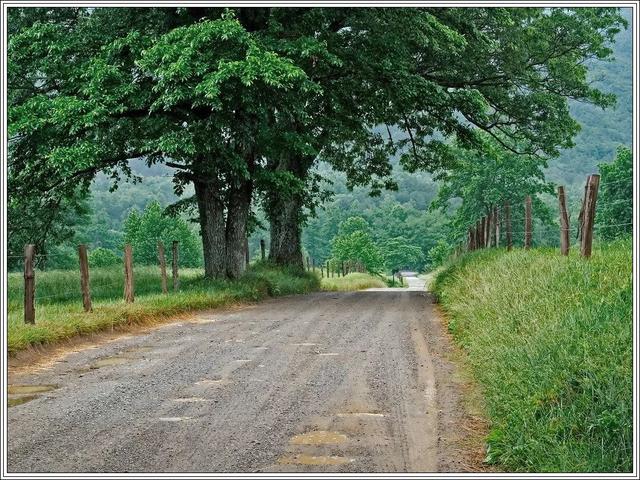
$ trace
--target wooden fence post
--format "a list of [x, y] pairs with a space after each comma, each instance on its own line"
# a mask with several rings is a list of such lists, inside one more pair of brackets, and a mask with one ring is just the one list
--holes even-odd
[[83, 244], [78, 246], [81, 287], [83, 302], [83, 307], [85, 312], [92, 312], [92, 305], [90, 292], [89, 269], [87, 251], [87, 246]]
[[591, 175], [587, 176], [587, 181], [584, 188], [584, 192], [582, 201], [581, 208], [578, 219], [578, 227], [577, 236], [582, 247], [583, 232], [585, 205], [586, 200], [588, 195], [588, 189]]
[[167, 284], [166, 260], [165, 255], [165, 250], [163, 242], [159, 241], [157, 246], [158, 248], [158, 257], [161, 275], [161, 286], [163, 295], [168, 293]]
[[35, 275], [33, 267], [35, 252], [35, 245], [31, 244], [25, 245], [24, 254], [24, 322], [30, 324], [35, 324]]
[[560, 244], [561, 254], [565, 256], [569, 254], [570, 243], [569, 242], [569, 221], [567, 209], [566, 204], [566, 199], [565, 190], [563, 186], [558, 186], [559, 213], [560, 217]]
[[126, 244], [124, 250], [124, 299], [126, 303], [132, 303], [134, 300], [134, 288], [133, 271], [132, 248], [130, 244]]
[[500, 218], [497, 206], [494, 206], [493, 217], [494, 217], [495, 233], [495, 247], [497, 248], [499, 247], [500, 239]]
[[527, 249], [531, 248], [532, 238], [532, 217], [531, 196], [527, 196], [525, 199], [525, 227], [524, 248]]
[[507, 251], [510, 251], [512, 248], [512, 230], [511, 226], [510, 207], [509, 203], [505, 202], [503, 207], [504, 209], [504, 217], [506, 232], [506, 241]]
[[265, 243], [264, 239], [261, 239], [260, 241], [261, 257], [262, 261], [264, 261], [266, 257], [265, 252]]
[[172, 268], [173, 290], [176, 291], [179, 289], [179, 271], [178, 262], [179, 258], [178, 241], [174, 240], [172, 243]]
[[599, 185], [600, 175], [593, 174], [588, 177], [588, 184], [587, 195], [584, 202], [584, 213], [582, 229], [581, 256], [587, 258], [591, 257], [592, 249], [593, 229], [596, 210], [596, 205]]

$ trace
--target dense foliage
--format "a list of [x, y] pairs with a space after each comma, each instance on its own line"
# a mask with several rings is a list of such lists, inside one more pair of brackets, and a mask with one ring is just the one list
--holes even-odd
[[178, 247], [179, 264], [188, 267], [200, 266], [202, 256], [201, 245], [196, 235], [185, 221], [178, 217], [172, 217], [163, 214], [163, 210], [158, 202], [152, 201], [141, 213], [134, 209], [129, 214], [123, 225], [124, 235], [124, 241], [132, 246], [134, 261], [142, 265], [156, 265], [158, 261], [158, 242], [162, 242], [165, 247], [165, 257], [170, 260], [172, 241], [178, 241]]
[[[579, 127], [569, 114], [568, 97], [603, 107], [610, 106], [614, 99], [588, 83], [586, 62], [610, 57], [609, 43], [625, 22], [616, 9], [466, 8], [375, 9], [371, 8], [112, 8], [9, 9], [9, 116], [10, 144], [9, 189], [12, 217], [17, 218], [28, 209], [42, 213], [39, 235], [46, 238], [63, 219], [64, 206], [81, 202], [95, 174], [103, 170], [116, 182], [122, 176], [131, 176], [130, 159], [140, 157], [149, 165], [162, 163], [175, 169], [174, 186], [178, 195], [193, 184], [195, 196], [182, 198], [181, 207], [197, 207], [207, 275], [235, 277], [243, 272], [246, 237], [256, 225], [251, 206], [261, 203], [270, 229], [270, 255], [275, 262], [301, 267], [300, 231], [302, 222], [324, 197], [314, 166], [320, 158], [346, 174], [347, 186], [369, 185], [374, 193], [396, 186], [389, 158], [396, 154], [408, 170], [448, 168], [458, 148], [481, 149], [480, 130], [511, 152], [552, 156], [570, 145]], [[12, 224], [13, 254], [23, 241], [34, 238], [30, 224]], [[46, 252], [46, 242], [37, 237], [39, 251]], [[391, 129], [403, 132], [394, 140]], [[457, 148], [447, 141], [456, 137]]]
[[601, 176], [596, 221], [596, 227], [600, 236], [604, 239], [611, 239], [632, 233], [633, 211], [633, 157], [630, 149], [626, 147], [619, 147], [614, 161], [608, 164], [604, 163], [599, 165]]

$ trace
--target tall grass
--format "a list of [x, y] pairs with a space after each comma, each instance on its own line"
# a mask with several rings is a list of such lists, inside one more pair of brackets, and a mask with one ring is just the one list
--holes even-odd
[[321, 281], [321, 286], [323, 290], [330, 291], [351, 291], [360, 290], [368, 288], [383, 288], [387, 286], [385, 282], [381, 278], [365, 273], [350, 273], [341, 277], [323, 278]]
[[73, 271], [60, 271], [40, 272], [36, 273], [36, 325], [25, 325], [23, 319], [21, 275], [10, 274], [8, 294], [8, 349], [11, 354], [35, 344], [52, 343], [78, 335], [94, 332], [122, 325], [154, 323], [179, 314], [246, 301], [257, 301], [265, 297], [308, 292], [319, 289], [319, 280], [315, 275], [277, 268], [264, 264], [258, 264], [249, 269], [241, 279], [236, 281], [205, 280], [201, 269], [180, 269], [180, 289], [176, 292], [170, 290], [166, 296], [161, 293], [159, 272], [152, 267], [134, 268], [135, 290], [135, 303], [123, 304], [122, 269], [91, 269], [93, 312], [85, 313], [82, 309], [78, 273]]
[[632, 468], [632, 248], [630, 239], [598, 247], [590, 260], [580, 259], [575, 251], [567, 258], [561, 257], [556, 249], [515, 250], [511, 252], [493, 249], [467, 254], [445, 267], [435, 280], [434, 288], [449, 319], [449, 326], [455, 337], [466, 349], [471, 367], [484, 391], [492, 427], [488, 440], [488, 459], [514, 471], [560, 472], [629, 472]]

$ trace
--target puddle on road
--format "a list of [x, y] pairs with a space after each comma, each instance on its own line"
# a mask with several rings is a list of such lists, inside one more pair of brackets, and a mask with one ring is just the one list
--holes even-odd
[[141, 353], [153, 351], [156, 347], [154, 346], [140, 346], [138, 347], [132, 347], [125, 350], [123, 352], [130, 353], [143, 352]]
[[307, 445], [330, 444], [336, 444], [345, 442], [347, 440], [347, 436], [339, 432], [323, 431], [313, 431], [303, 434], [297, 435], [291, 438], [290, 443], [298, 445]]
[[336, 416], [341, 417], [383, 417], [386, 415], [382, 413], [366, 412], [350, 412], [348, 413], [337, 413]]
[[127, 357], [119, 356], [115, 356], [111, 357], [107, 357], [96, 361], [89, 366], [90, 369], [97, 369], [108, 366], [114, 366], [130, 362], [132, 359]]
[[338, 456], [313, 456], [305, 454], [296, 454], [298, 455], [285, 456], [278, 459], [278, 463], [292, 465], [341, 465], [353, 462], [354, 458], [349, 458]]
[[50, 391], [59, 388], [59, 385], [47, 384], [43, 384], [41, 385], [8, 385], [8, 394], [27, 394], [40, 393]]
[[23, 396], [11, 398], [8, 399], [8, 406], [11, 407], [23, 404], [35, 399], [39, 397], [38, 395], [25, 395], [27, 396]]
[[220, 377], [213, 377], [211, 378], [206, 378], [199, 381], [195, 382], [195, 385], [219, 385], [227, 383], [229, 383], [229, 379], [224, 378]]

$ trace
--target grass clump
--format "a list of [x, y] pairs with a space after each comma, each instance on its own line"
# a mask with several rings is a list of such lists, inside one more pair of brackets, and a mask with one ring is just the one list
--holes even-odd
[[321, 289], [327, 291], [353, 291], [371, 288], [383, 288], [387, 286], [385, 282], [381, 278], [365, 273], [350, 273], [342, 277], [324, 278], [321, 281]]
[[433, 287], [449, 319], [449, 327], [457, 341], [466, 349], [472, 371], [483, 389], [492, 426], [488, 439], [488, 460], [515, 471], [558, 472], [629, 472], [632, 468], [632, 251], [630, 239], [600, 246], [589, 260], [581, 259], [575, 251], [567, 258], [561, 257], [556, 249], [513, 250], [493, 249], [466, 254], [446, 267], [437, 275]]
[[167, 295], [160, 294], [160, 277], [151, 266], [134, 269], [135, 289], [135, 303], [126, 305], [122, 300], [122, 268], [91, 269], [91, 278], [103, 281], [101, 290], [96, 282], [95, 295], [92, 291], [93, 313], [83, 312], [80, 293], [69, 295], [75, 283], [79, 284], [78, 273], [63, 271], [37, 272], [36, 277], [36, 325], [28, 325], [23, 322], [22, 290], [18, 284], [21, 280], [19, 276], [9, 275], [8, 348], [10, 354], [37, 344], [53, 343], [79, 335], [86, 334], [125, 325], [144, 324], [153, 324], [181, 314], [244, 302], [258, 301], [267, 297], [298, 293], [305, 293], [320, 289], [318, 278], [314, 275], [276, 268], [267, 264], [259, 264], [249, 269], [243, 277], [236, 281], [206, 280], [201, 269], [181, 269], [180, 290], [176, 292], [170, 290]]

